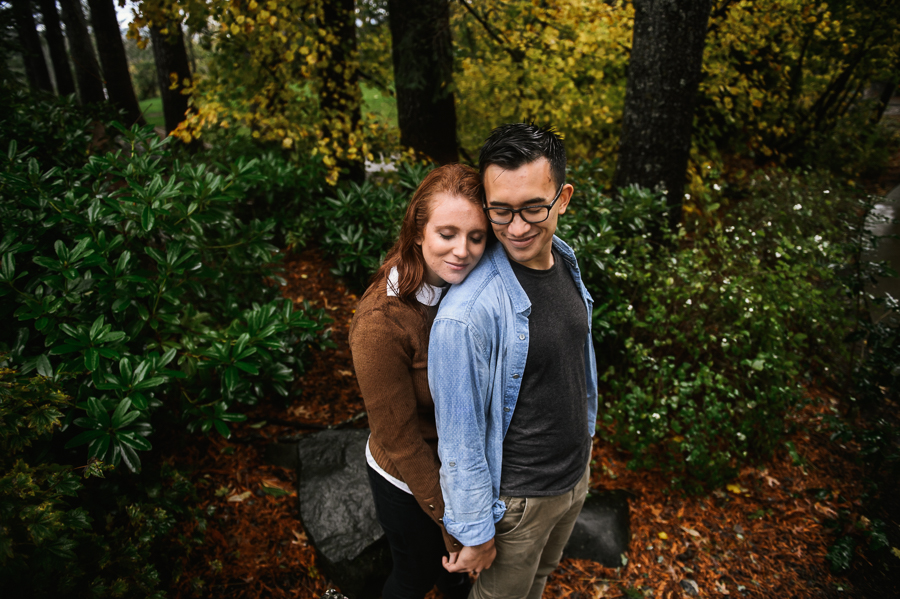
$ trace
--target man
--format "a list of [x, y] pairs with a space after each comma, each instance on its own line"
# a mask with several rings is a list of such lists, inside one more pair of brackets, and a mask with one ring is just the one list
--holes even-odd
[[584, 287], [573, 251], [555, 235], [558, 217], [566, 211], [575, 189], [565, 182], [566, 159], [564, 146], [554, 131], [523, 123], [496, 128], [482, 147], [479, 160], [485, 191], [485, 210], [500, 244], [493, 245], [463, 283], [452, 287], [442, 301], [430, 338], [428, 372], [436, 409], [442, 489], [445, 501], [444, 526], [464, 547], [444, 562], [448, 570], [480, 573], [469, 598], [540, 598], [549, 573], [557, 566], [587, 493], [591, 444], [597, 414], [597, 375], [590, 331], [592, 300]]

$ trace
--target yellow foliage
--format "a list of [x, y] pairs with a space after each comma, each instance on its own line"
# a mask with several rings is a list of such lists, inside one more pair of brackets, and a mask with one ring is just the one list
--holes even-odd
[[[330, 169], [329, 182], [337, 182], [339, 161], [369, 153], [366, 136], [354, 135], [364, 124], [352, 124], [345, 114], [324, 114], [319, 106], [324, 72], [331, 67], [332, 48], [340, 41], [324, 26], [320, 0], [249, 0], [141, 0], [128, 32], [129, 37], [140, 40], [140, 28], [148, 24], [172, 21], [184, 22], [191, 31], [204, 31], [211, 49], [207, 56], [205, 72], [183, 83], [191, 95], [188, 116], [172, 134], [185, 142], [201, 137], [205, 130], [239, 126], [255, 139], [277, 143], [287, 150], [321, 153]], [[343, 107], [348, 113], [362, 101], [358, 90], [345, 92]], [[341, 71], [349, 74], [357, 65], [357, 56], [349, 56]], [[327, 133], [336, 143], [320, 143]], [[294, 60], [297, 50], [306, 60]], [[174, 75], [171, 81], [173, 89], [179, 84]]]
[[451, 3], [451, 20], [457, 53], [455, 83], [460, 142], [473, 157], [492, 128], [504, 123], [530, 119], [539, 124], [553, 124], [566, 135], [567, 151], [571, 157], [599, 157], [611, 162], [615, 157], [619, 123], [624, 97], [624, 75], [631, 43], [633, 10], [629, 4], [598, 2], [591, 0], [549, 0], [543, 3], [524, 0], [485, 0], [471, 5], [482, 15], [490, 15], [489, 23], [500, 42], [459, 3]]

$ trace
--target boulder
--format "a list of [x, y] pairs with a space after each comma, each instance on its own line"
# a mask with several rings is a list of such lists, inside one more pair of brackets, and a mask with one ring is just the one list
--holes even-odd
[[355, 599], [377, 598], [391, 568], [390, 550], [376, 517], [366, 470], [365, 447], [369, 433], [368, 429], [327, 430], [303, 436], [296, 444], [276, 444], [267, 449], [267, 458], [272, 464], [296, 468], [298, 473], [298, 495], [300, 515], [306, 533], [319, 555], [318, 564], [324, 575], [338, 585], [343, 593]]
[[599, 563], [607, 567], [622, 567], [622, 555], [627, 552], [630, 535], [630, 524], [627, 491], [592, 491], [586, 501], [568, 542], [564, 550], [564, 556], [579, 559], [588, 559]]

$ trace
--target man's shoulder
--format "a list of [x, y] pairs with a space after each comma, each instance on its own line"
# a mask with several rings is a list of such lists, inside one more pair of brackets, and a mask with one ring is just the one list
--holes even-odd
[[477, 265], [462, 283], [452, 286], [443, 298], [440, 304], [437, 318], [470, 321], [474, 314], [487, 310], [493, 310], [498, 304], [498, 299], [505, 293], [498, 266], [498, 260], [504, 259], [503, 248], [498, 245], [488, 250]]

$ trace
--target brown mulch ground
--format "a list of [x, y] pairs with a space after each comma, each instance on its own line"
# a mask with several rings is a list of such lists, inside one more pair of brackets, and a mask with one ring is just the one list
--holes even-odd
[[[809, 408], [796, 417], [795, 432], [789, 439], [797, 450], [793, 456], [783, 449], [760, 467], [745, 469], [734, 482], [704, 497], [693, 497], [666, 490], [666, 480], [656, 472], [626, 470], [626, 457], [595, 441], [593, 487], [630, 491], [632, 537], [625, 568], [608, 569], [586, 560], [565, 560], [549, 580], [544, 598], [661, 597], [719, 596], [780, 598], [793, 597], [861, 597], [848, 578], [831, 575], [824, 556], [835, 535], [825, 524], [843, 510], [850, 521], [864, 527], [866, 520], [860, 516], [861, 473], [853, 460], [854, 450], [829, 442], [822, 420], [835, 401], [827, 396], [817, 395]], [[299, 383], [303, 397], [288, 406], [275, 401], [256, 408], [228, 440], [215, 436], [200, 440], [168, 460], [176, 466], [193, 471], [207, 519], [205, 543], [193, 547], [182, 562], [182, 573], [172, 591], [175, 597], [317, 598], [334, 585], [316, 569], [316, 557], [298, 518], [295, 472], [266, 464], [263, 457], [267, 444], [324, 426], [345, 423], [365, 427], [364, 408], [353, 373], [347, 342], [348, 325], [357, 299], [329, 274], [329, 263], [314, 249], [287, 256], [287, 296], [325, 309], [333, 316], [332, 332], [337, 348], [317, 353]], [[177, 532], [187, 537], [194, 531], [185, 529]]]

